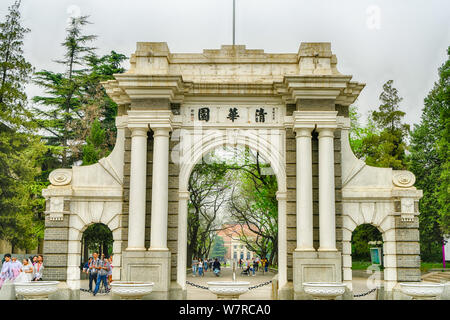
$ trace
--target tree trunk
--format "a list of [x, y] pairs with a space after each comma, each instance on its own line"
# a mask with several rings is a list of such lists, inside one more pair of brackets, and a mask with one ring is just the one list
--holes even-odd
[[191, 247], [189, 245], [187, 249], [187, 254], [186, 265], [188, 268], [191, 267], [193, 251]]

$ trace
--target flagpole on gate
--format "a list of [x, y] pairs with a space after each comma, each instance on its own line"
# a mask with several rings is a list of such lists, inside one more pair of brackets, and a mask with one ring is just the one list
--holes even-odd
[[235, 45], [235, 0], [233, 0], [233, 45]]

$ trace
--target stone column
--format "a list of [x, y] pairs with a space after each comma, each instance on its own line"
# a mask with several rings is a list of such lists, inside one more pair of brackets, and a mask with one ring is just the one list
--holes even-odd
[[318, 250], [321, 251], [337, 251], [336, 246], [335, 213], [335, 204], [334, 159], [334, 128], [318, 128], [319, 134], [319, 228], [320, 246]]
[[279, 268], [278, 272], [279, 280], [279, 288], [282, 288], [287, 282], [287, 234], [286, 236], [287, 229], [286, 212], [287, 192], [283, 191], [277, 191], [276, 195], [278, 202], [278, 250], [279, 248], [278, 257], [278, 262]]
[[151, 213], [151, 229], [150, 250], [157, 251], [168, 251], [167, 244], [168, 209], [168, 191], [169, 159], [169, 145], [170, 127], [152, 127], [154, 134], [153, 165]]
[[131, 157], [130, 180], [129, 214], [128, 239], [128, 246], [127, 251], [139, 251], [146, 250], [145, 245], [145, 224], [146, 202], [146, 176], [147, 154], [147, 136], [148, 126], [146, 125], [136, 127], [129, 127], [132, 132], [131, 139]]
[[179, 208], [178, 217], [179, 221], [178, 226], [178, 253], [181, 257], [178, 258], [177, 262], [177, 281], [180, 286], [184, 291], [186, 288], [186, 263], [178, 263], [181, 261], [186, 261], [187, 257], [187, 227], [188, 211], [189, 191], [179, 191]]
[[313, 244], [313, 207], [312, 184], [312, 155], [311, 134], [312, 128], [303, 127], [303, 128], [295, 128], [296, 136], [296, 182], [297, 186], [296, 190], [297, 232], [297, 246], [296, 251], [315, 251]]

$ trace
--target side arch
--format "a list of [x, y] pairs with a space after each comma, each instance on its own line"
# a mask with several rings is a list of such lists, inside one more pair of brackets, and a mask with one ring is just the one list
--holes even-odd
[[113, 280], [120, 280], [121, 268], [122, 234], [121, 222], [122, 204], [118, 202], [71, 202], [71, 209], [69, 221], [68, 255], [67, 264], [67, 284], [72, 289], [80, 289], [80, 269], [79, 269], [81, 258], [81, 241], [84, 231], [90, 226], [97, 223], [101, 223], [107, 226], [112, 233], [113, 239]]
[[385, 285], [389, 291], [396, 284], [397, 278], [396, 265], [396, 245], [395, 222], [395, 216], [390, 215], [379, 209], [380, 205], [374, 202], [355, 202], [357, 203], [344, 204], [343, 223], [343, 247], [342, 251], [343, 261], [343, 281], [351, 291], [352, 289], [352, 257], [351, 240], [353, 231], [360, 225], [367, 224], [374, 226], [381, 232], [383, 240], [383, 255], [384, 277]]

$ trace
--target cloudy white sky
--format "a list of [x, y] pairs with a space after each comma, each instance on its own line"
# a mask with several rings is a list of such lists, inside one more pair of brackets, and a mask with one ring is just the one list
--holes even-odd
[[[367, 84], [357, 102], [360, 112], [366, 117], [368, 110], [378, 107], [382, 84], [391, 78], [404, 99], [401, 108], [408, 113], [405, 120], [409, 123], [415, 123], [419, 121], [423, 100], [437, 79], [437, 70], [446, 58], [446, 50], [450, 43], [450, 1], [446, 0], [290, 0], [236, 0], [236, 44], [242, 44], [251, 49], [263, 49], [270, 53], [297, 52], [301, 42], [331, 42], [333, 52], [338, 56], [338, 68], [342, 73], [353, 75], [353, 79]], [[63, 52], [60, 45], [64, 38], [67, 20], [71, 14], [89, 15], [93, 24], [86, 29], [87, 33], [99, 35], [95, 44], [100, 55], [113, 50], [129, 55], [135, 51], [136, 41], [167, 41], [171, 52], [200, 52], [204, 49], [214, 49], [232, 42], [232, 0], [58, 0], [22, 0], [23, 24], [31, 29], [25, 41], [26, 58], [39, 70], [44, 68], [54, 70], [60, 68], [52, 61], [61, 57]], [[14, 0], [0, 0], [0, 14], [1, 20]], [[28, 92], [30, 96], [41, 93], [40, 89], [30, 86]]]

